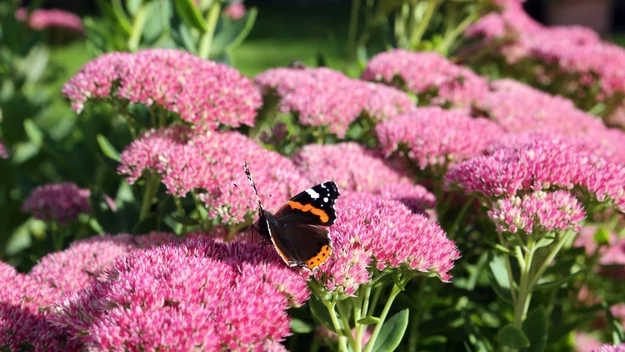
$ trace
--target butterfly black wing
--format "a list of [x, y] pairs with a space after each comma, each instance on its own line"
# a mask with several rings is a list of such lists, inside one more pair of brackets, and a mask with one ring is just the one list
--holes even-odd
[[340, 194], [337, 185], [332, 181], [327, 181], [310, 188], [296, 195], [281, 208], [275, 215], [278, 221], [285, 224], [301, 224], [308, 225], [329, 226], [335, 223], [336, 217], [335, 204], [337, 199]]
[[312, 270], [325, 263], [330, 256], [332, 251], [332, 245], [326, 229], [318, 226], [297, 224], [289, 224], [279, 221], [271, 215], [267, 216], [267, 227], [269, 230], [269, 236], [278, 253], [288, 266], [298, 266]]

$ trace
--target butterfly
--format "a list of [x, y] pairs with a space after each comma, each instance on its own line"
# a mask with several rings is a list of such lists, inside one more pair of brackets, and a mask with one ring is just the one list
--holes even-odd
[[264, 209], [257, 190], [246, 162], [244, 162], [245, 172], [248, 179], [258, 201], [258, 213], [259, 217], [256, 223], [252, 225], [265, 239], [270, 240], [277, 252], [287, 265], [296, 266], [310, 270], [317, 268], [328, 260], [332, 252], [332, 242], [325, 227], [331, 226], [337, 218], [335, 207], [336, 200], [340, 194], [337, 185], [332, 181], [327, 181], [312, 187], [296, 195], [283, 206], [274, 214]]

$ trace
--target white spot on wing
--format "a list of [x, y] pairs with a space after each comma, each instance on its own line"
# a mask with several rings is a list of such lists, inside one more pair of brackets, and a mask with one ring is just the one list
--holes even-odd
[[316, 199], [318, 199], [320, 195], [316, 191], [311, 188], [310, 188], [305, 191], [305, 192], [311, 196], [311, 198]]
[[323, 200], [326, 204], [329, 200], [328, 197], [324, 197]]

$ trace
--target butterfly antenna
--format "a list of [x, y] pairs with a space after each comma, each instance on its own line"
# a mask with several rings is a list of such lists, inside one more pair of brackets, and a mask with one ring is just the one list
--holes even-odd
[[250, 171], [248, 165], [246, 161], [244, 161], [245, 172], [251, 186], [252, 187], [256, 197], [259, 209], [259, 215], [262, 215], [263, 208], [262, 205], [257, 189], [254, 182]]

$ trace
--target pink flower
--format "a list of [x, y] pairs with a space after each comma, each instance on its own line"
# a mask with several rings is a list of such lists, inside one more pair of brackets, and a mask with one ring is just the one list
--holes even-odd
[[615, 345], [603, 344], [600, 348], [592, 350], [594, 351], [592, 352], [625, 352], [625, 344]]
[[544, 132], [559, 132], [564, 134], [579, 135], [597, 130], [604, 130], [605, 128], [601, 120], [576, 108], [572, 101], [558, 96], [553, 96], [535, 89], [520, 82], [509, 79], [501, 79], [491, 83], [492, 88], [477, 105], [482, 111], [506, 131], [517, 132], [539, 131]]
[[444, 169], [449, 165], [481, 154], [491, 141], [499, 137], [502, 133], [499, 127], [485, 119], [476, 119], [455, 111], [448, 111], [437, 107], [420, 108], [412, 113], [402, 115], [380, 124], [375, 128], [383, 152], [387, 155], [398, 151], [403, 152], [404, 145], [407, 157], [416, 163], [421, 170], [427, 167], [434, 167]]
[[2, 142], [1, 140], [0, 143], [0, 158], [4, 158], [4, 159], [8, 158], [8, 153], [6, 148]]
[[329, 229], [334, 248], [333, 254], [326, 264], [314, 273], [314, 278], [328, 290], [353, 295], [360, 285], [371, 280], [371, 269], [397, 268], [403, 266], [416, 271], [436, 274], [444, 281], [449, 281], [452, 276], [448, 273], [453, 266], [453, 261], [461, 256], [453, 241], [447, 238], [445, 232], [436, 224], [429, 221], [425, 216], [413, 213], [399, 202], [388, 200], [366, 193], [352, 193], [343, 197], [337, 205], [337, 212], [340, 216], [336, 223]]
[[88, 100], [117, 99], [121, 103], [135, 103], [161, 107], [163, 114], [172, 113], [195, 126], [204, 130], [216, 130], [221, 124], [236, 127], [243, 124], [253, 126], [256, 111], [262, 104], [260, 95], [250, 80], [228, 66], [199, 58], [186, 52], [170, 49], [150, 49], [132, 53], [112, 53], [103, 55], [89, 62], [64, 85], [63, 92], [71, 101], [73, 109], [80, 112]]
[[48, 285], [54, 290], [58, 297], [68, 293], [76, 292], [95, 282], [105, 270], [116, 258], [128, 254], [131, 250], [141, 247], [148, 247], [156, 244], [169, 242], [177, 240], [176, 235], [165, 233], [153, 233], [148, 235], [134, 236], [126, 234], [97, 236], [73, 242], [70, 247], [63, 251], [51, 253], [43, 257], [37, 265], [33, 267], [28, 276]]
[[554, 143], [562, 143], [569, 144], [572, 149], [576, 149], [584, 153], [589, 153], [594, 154], [612, 162], [625, 165], [625, 134], [622, 130], [604, 128], [602, 125], [601, 128], [587, 132], [581, 135], [570, 136], [556, 132], [529, 132], [507, 133], [497, 140], [492, 142], [486, 151], [491, 153], [499, 149], [506, 148], [518, 148], [536, 142], [543, 142], [550, 141]]
[[300, 124], [316, 127], [327, 127], [329, 131], [341, 138], [344, 137], [349, 125], [362, 115], [366, 116], [377, 122], [414, 109], [414, 104], [408, 95], [398, 90], [382, 85], [351, 79], [339, 72], [325, 68], [311, 69], [280, 68], [267, 71], [258, 75], [255, 81], [265, 96], [275, 94], [279, 98], [278, 108], [279, 112], [296, 114]]
[[462, 108], [467, 112], [473, 102], [482, 98], [488, 87], [486, 81], [471, 71], [452, 63], [439, 54], [431, 52], [411, 52], [399, 49], [378, 54], [369, 61], [361, 78], [367, 80], [381, 82], [395, 86], [423, 97], [427, 103], [443, 106], [452, 106]]
[[303, 147], [292, 157], [299, 170], [304, 174], [314, 183], [319, 183], [329, 180], [333, 180], [341, 190], [370, 191], [376, 191], [382, 186], [388, 183], [408, 182], [404, 173], [392, 168], [378, 151], [368, 149], [359, 144], [351, 142], [347, 142], [334, 145], [324, 145], [310, 144]]
[[232, 20], [235, 21], [240, 19], [244, 17], [246, 13], [246, 9], [245, 5], [241, 2], [234, 2], [227, 6], [224, 10], [224, 15], [228, 17]]
[[125, 149], [121, 155], [122, 162], [118, 170], [120, 174], [128, 175], [128, 183], [134, 183], [145, 171], [158, 174], [171, 194], [180, 197], [192, 191], [200, 192], [200, 198], [208, 207], [210, 219], [218, 218], [224, 223], [242, 223], [246, 215], [254, 213], [257, 206], [253, 192], [243, 171], [243, 161], [247, 160], [266, 209], [276, 211], [293, 195], [311, 186], [311, 182], [302, 176], [289, 159], [277, 153], [262, 148], [252, 140], [236, 132], [213, 132], [206, 134], [194, 134], [187, 130], [175, 126], [157, 131], [149, 131]]
[[625, 239], [620, 239], [610, 246], [601, 254], [599, 261], [599, 272], [601, 275], [614, 277], [618, 280], [622, 280], [625, 279]]
[[27, 275], [17, 273], [10, 265], [0, 262], [0, 347], [7, 347], [12, 351], [20, 350], [20, 346], [24, 344], [34, 345], [37, 350], [73, 350], [61, 344], [62, 340], [60, 337], [62, 333], [61, 329], [52, 327], [47, 321], [45, 310], [57, 297], [56, 293], [50, 287]]
[[16, 19], [19, 21], [28, 21], [28, 26], [35, 30], [40, 30], [56, 28], [64, 29], [83, 34], [84, 30], [83, 24], [80, 17], [70, 12], [58, 9], [37, 9], [28, 15], [27, 9], [21, 8], [16, 11]]
[[423, 213], [427, 210], [436, 208], [436, 197], [424, 187], [419, 185], [415, 185], [405, 182], [400, 183], [388, 183], [382, 186], [374, 193], [385, 199], [389, 199], [398, 201], [408, 207], [412, 211], [416, 213]]
[[602, 347], [602, 342], [595, 337], [591, 335], [581, 332], [575, 332], [575, 352], [593, 352]]
[[490, 155], [471, 159], [457, 165], [450, 169], [445, 177], [446, 187], [457, 186], [464, 189], [466, 193], [479, 193], [488, 197], [512, 196], [523, 190], [571, 189], [575, 187], [586, 191], [590, 198], [598, 202], [612, 204], [622, 211], [625, 210], [625, 186], [622, 181], [625, 177], [625, 167], [583, 151], [568, 143], [559, 141], [536, 141], [516, 148], [500, 149]]
[[289, 334], [289, 318], [286, 312], [290, 304], [301, 303], [308, 297], [305, 280], [298, 271], [285, 266], [273, 248], [265, 244], [237, 243], [225, 244], [199, 237], [180, 244], [172, 244], [136, 251], [116, 261], [103, 280], [67, 298], [57, 306], [53, 321], [57, 326], [68, 327], [76, 339], [87, 348], [100, 350], [123, 348], [128, 351], [137, 351], [161, 349], [170, 351], [209, 350], [225, 349], [234, 350], [259, 349], [263, 346], [277, 347], [272, 342], [279, 341]]
[[515, 196], [497, 200], [487, 214], [497, 227], [497, 231], [516, 233], [520, 231], [528, 235], [535, 234], [539, 235], [554, 231], [561, 231], [570, 229], [578, 232], [582, 229], [580, 223], [585, 219], [585, 212], [580, 202], [567, 191], [546, 192], [540, 191], [527, 194], [521, 197]]
[[46, 221], [56, 221], [62, 224], [73, 221], [77, 218], [80, 213], [91, 213], [91, 206], [89, 200], [91, 190], [78, 188], [78, 186], [71, 182], [53, 183], [40, 186], [34, 189], [22, 205], [22, 211], [32, 213], [35, 218]]

